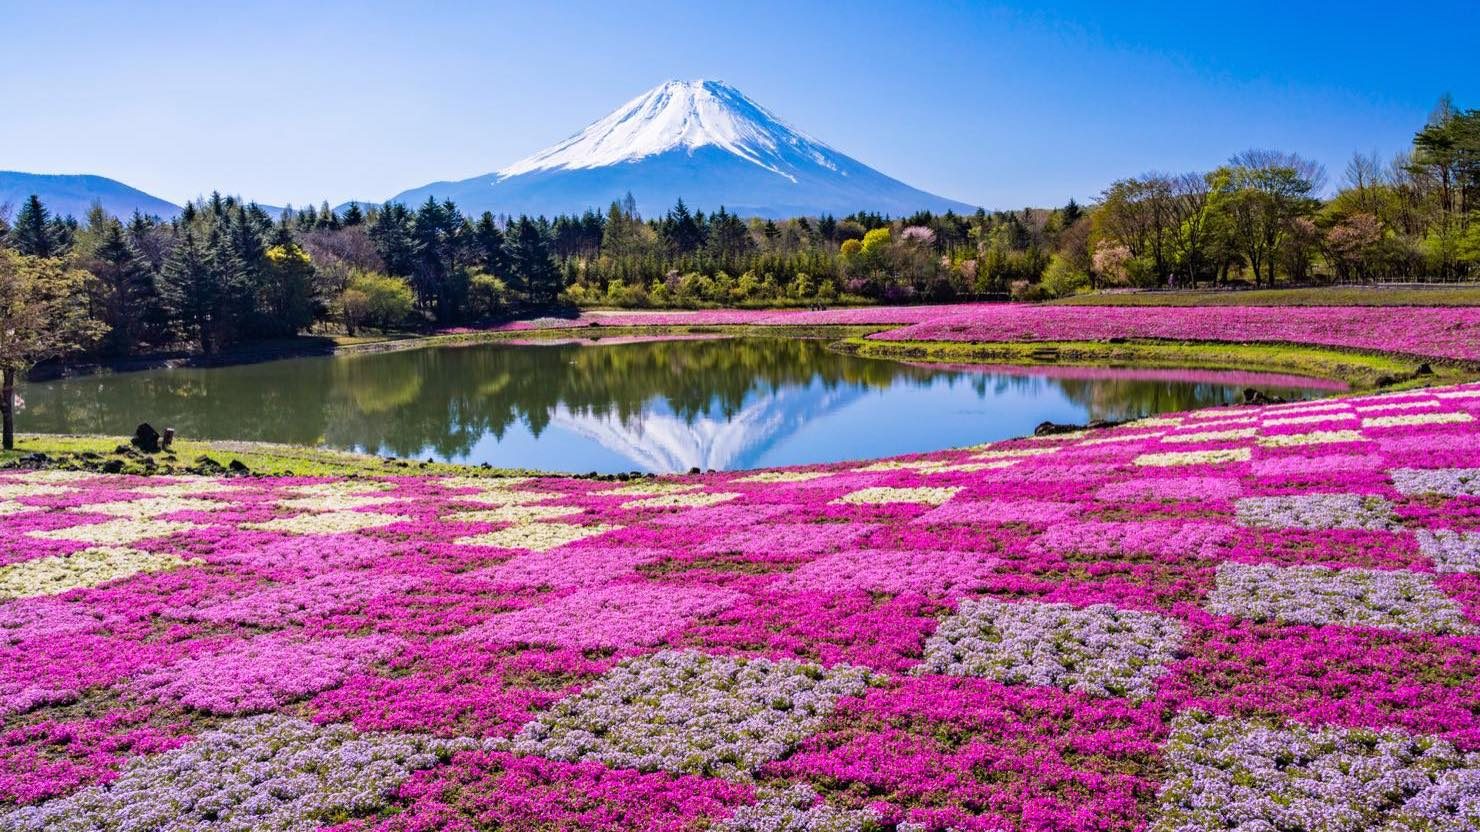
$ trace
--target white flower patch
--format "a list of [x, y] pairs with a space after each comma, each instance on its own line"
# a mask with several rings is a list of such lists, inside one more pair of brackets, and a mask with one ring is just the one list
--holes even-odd
[[638, 482], [619, 487], [597, 491], [592, 493], [603, 496], [631, 496], [635, 497], [668, 495], [686, 493], [701, 489], [701, 485], [670, 482], [655, 481], [653, 482]]
[[18, 481], [14, 478], [8, 478], [0, 479], [0, 499], [11, 499], [25, 497], [53, 496], [63, 494], [76, 492], [78, 489], [67, 486], [43, 483], [33, 483]]
[[672, 508], [700, 508], [718, 505], [732, 500], [742, 495], [732, 492], [714, 492], [710, 493], [678, 493], [654, 496], [621, 503], [621, 509]]
[[1354, 421], [1358, 418], [1355, 414], [1345, 411], [1332, 411], [1313, 414], [1265, 419], [1261, 424], [1265, 427], [1271, 427], [1318, 423], [1336, 421]]
[[1261, 419], [1257, 416], [1245, 416], [1241, 416], [1215, 419], [1207, 418], [1200, 418], [1192, 424], [1184, 423], [1183, 427], [1190, 427], [1207, 430], [1232, 428], [1242, 426], [1257, 426]]
[[900, 471], [920, 471], [944, 464], [933, 460], [886, 460], [850, 469], [851, 471], [859, 473], [889, 472]]
[[1356, 430], [1332, 430], [1330, 431], [1313, 431], [1296, 434], [1277, 434], [1260, 437], [1257, 443], [1263, 447], [1296, 447], [1314, 445], [1371, 441]]
[[882, 487], [866, 488], [851, 492], [833, 501], [833, 504], [872, 505], [901, 503], [935, 505], [944, 504], [960, 491], [960, 487], [924, 487], [906, 488]]
[[1141, 466], [1160, 467], [1215, 464], [1222, 464], [1248, 461], [1251, 457], [1251, 450], [1247, 448], [1235, 448], [1198, 451], [1166, 452], [1143, 454], [1136, 457], [1134, 463]]
[[1183, 424], [1183, 420], [1179, 417], [1150, 417], [1136, 420], [1119, 427], [1131, 429], [1153, 427], [1177, 427]]
[[494, 506], [525, 505], [560, 498], [566, 495], [558, 492], [543, 492], [512, 490], [492, 490], [478, 493], [453, 495], [452, 499], [459, 501]]
[[599, 761], [616, 768], [698, 774], [744, 780], [760, 765], [783, 756], [800, 741], [816, 731], [840, 697], [861, 694], [869, 677], [866, 669], [837, 665], [827, 669], [790, 660], [736, 659], [686, 651], [665, 651], [620, 663], [575, 696], [563, 700], [524, 727], [508, 744], [511, 751], [563, 761]]
[[95, 480], [100, 475], [85, 471], [55, 470], [37, 470], [27, 472], [11, 478], [31, 483], [56, 484], [70, 484]]
[[26, 504], [11, 500], [0, 500], [0, 516], [9, 516], [42, 510], [40, 507]]
[[716, 828], [720, 832], [869, 832], [882, 828], [878, 813], [869, 808], [855, 810], [835, 808], [825, 803], [809, 785], [797, 784], [784, 789], [765, 790], [759, 795], [756, 803], [738, 808], [733, 814]]
[[1474, 422], [1474, 417], [1464, 412], [1441, 412], [1375, 417], [1363, 419], [1362, 426], [1366, 428], [1373, 428], [1415, 426], [1434, 424], [1461, 423]]
[[325, 483], [290, 486], [284, 490], [300, 495], [312, 497], [326, 497], [373, 494], [392, 490], [396, 487], [394, 483], [377, 480], [342, 479]]
[[1395, 488], [1402, 494], [1410, 496], [1433, 494], [1450, 497], [1469, 496], [1480, 496], [1480, 468], [1440, 468], [1436, 469], [1397, 469], [1390, 472]]
[[1198, 830], [1349, 832], [1469, 832], [1480, 827], [1480, 754], [1461, 753], [1446, 741], [1397, 731], [1304, 726], [1297, 723], [1277, 727], [1235, 718], [1215, 718], [1198, 711], [1177, 716], [1164, 750], [1168, 774], [1158, 794], [1158, 806], [1147, 832], [1191, 832]]
[[323, 513], [308, 513], [261, 522], [241, 524], [243, 528], [307, 535], [346, 533], [369, 528], [377, 528], [412, 519], [402, 515], [371, 512], [349, 511], [331, 511]]
[[967, 473], [985, 470], [995, 470], [1010, 467], [1018, 464], [1019, 460], [1011, 459], [1006, 459], [987, 462], [967, 463], [942, 463], [918, 469], [919, 473], [927, 475], [946, 473]]
[[149, 519], [183, 511], [202, 512], [218, 511], [229, 508], [230, 504], [215, 500], [187, 497], [149, 497], [137, 500], [84, 504], [71, 507], [69, 512], [103, 514], [118, 517], [140, 519]]
[[1093, 695], [1142, 699], [1154, 696], [1157, 679], [1166, 673], [1181, 643], [1181, 625], [1174, 619], [1152, 613], [1119, 609], [1107, 603], [1080, 608], [1061, 603], [978, 601], [963, 601], [955, 614], [944, 620], [925, 644], [924, 660], [915, 672], [990, 678], [1009, 684], [1049, 686]]
[[586, 509], [576, 506], [510, 505], [484, 510], [459, 512], [448, 515], [446, 519], [461, 522], [512, 523], [518, 524], [530, 523], [567, 517], [584, 513]]
[[1421, 632], [1460, 633], [1470, 629], [1458, 605], [1435, 585], [1432, 575], [1401, 570], [1333, 569], [1316, 566], [1284, 567], [1227, 563], [1218, 568], [1215, 588], [1206, 598], [1205, 609], [1214, 614], [1252, 620], [1291, 624], [1364, 626]]
[[1241, 525], [1260, 528], [1342, 529], [1359, 529], [1378, 530], [1394, 527], [1393, 506], [1385, 499], [1372, 495], [1350, 494], [1322, 494], [1305, 494], [1241, 498], [1235, 504], [1237, 520]]
[[586, 526], [557, 523], [529, 523], [514, 526], [488, 533], [456, 539], [456, 544], [527, 550], [541, 552], [621, 529], [618, 525], [601, 524]]
[[1326, 402], [1324, 403], [1297, 403], [1282, 405], [1278, 405], [1262, 408], [1262, 412], [1266, 414], [1275, 414], [1282, 416], [1343, 410], [1350, 410], [1350, 405], [1344, 402]]
[[804, 482], [832, 476], [834, 472], [824, 471], [765, 471], [738, 478], [734, 482], [743, 483], [770, 484], [783, 484]]
[[1259, 429], [1250, 427], [1221, 430], [1203, 431], [1188, 433], [1173, 433], [1162, 436], [1160, 441], [1164, 443], [1187, 443], [1240, 440], [1252, 438], [1257, 435]]
[[0, 600], [63, 593], [77, 588], [90, 587], [143, 572], [161, 571], [198, 563], [194, 560], [187, 561], [173, 554], [155, 553], [119, 547], [95, 547], [64, 555], [42, 557], [0, 567]]
[[29, 531], [26, 535], [41, 539], [79, 542], [99, 546], [122, 546], [146, 539], [165, 537], [179, 532], [202, 528], [198, 524], [174, 521], [129, 519], [128, 518], [45, 531]]
[[1254, 418], [1246, 416], [1248, 410], [1237, 408], [1207, 408], [1189, 412], [1185, 417], [1189, 419], [1199, 421], [1207, 420], [1208, 421], [1237, 418]]
[[1480, 574], [1480, 532], [1461, 532], [1450, 530], [1418, 530], [1417, 537], [1421, 552], [1434, 562], [1436, 570], [1441, 573], [1457, 573]]
[[1480, 387], [1468, 387], [1458, 389], [1436, 392], [1435, 394], [1438, 398], [1445, 399], [1455, 399], [1480, 398]]
[[286, 509], [316, 512], [345, 511], [388, 504], [399, 500], [396, 496], [377, 495], [335, 494], [330, 495], [293, 498], [279, 501], [277, 505]]
[[1418, 400], [1397, 402], [1383, 402], [1365, 405], [1358, 405], [1353, 408], [1358, 412], [1365, 413], [1398, 410], [1407, 410], [1433, 408], [1439, 407], [1441, 403], [1435, 399]]
[[1068, 442], [1081, 439], [1091, 435], [1093, 431], [1086, 429], [1083, 429], [1061, 433], [1029, 436], [1023, 438], [1028, 441], [1037, 442]]
[[241, 486], [226, 480], [208, 477], [192, 477], [165, 484], [144, 485], [131, 488], [131, 492], [158, 497], [184, 497], [204, 495], [239, 490]]
[[466, 476], [451, 476], [432, 479], [432, 483], [443, 487], [460, 489], [465, 488], [488, 489], [508, 488], [528, 482], [533, 478], [527, 477], [488, 477]]
[[1031, 447], [1027, 448], [989, 449], [972, 455], [971, 459], [983, 460], [1016, 459], [1040, 456], [1058, 453], [1060, 449], [1056, 447]]
[[1113, 443], [1130, 442], [1140, 440], [1149, 440], [1164, 436], [1165, 432], [1160, 431], [1140, 433], [1122, 433], [1116, 432], [1079, 442], [1075, 447], [1087, 447]]

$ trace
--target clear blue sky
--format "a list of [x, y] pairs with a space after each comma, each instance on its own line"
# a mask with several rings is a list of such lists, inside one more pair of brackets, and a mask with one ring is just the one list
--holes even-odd
[[1090, 199], [1114, 178], [1150, 170], [1202, 170], [1251, 145], [1294, 150], [1327, 163], [1335, 180], [1354, 149], [1390, 155], [1403, 148], [1442, 92], [1452, 91], [1461, 106], [1480, 106], [1480, 66], [1467, 42], [1480, 27], [1476, 2], [1426, 2], [1415, 12], [1393, 3], [1248, 2], [1210, 5], [1065, 2], [1052, 12], [968, 3], [516, 3], [207, 3], [23, 3], [0, 0], [0, 169], [105, 174], [177, 202], [216, 189], [273, 204], [384, 198], [409, 187], [489, 172], [568, 135], [665, 78], [727, 80], [799, 128], [884, 172], [931, 191], [998, 209]]

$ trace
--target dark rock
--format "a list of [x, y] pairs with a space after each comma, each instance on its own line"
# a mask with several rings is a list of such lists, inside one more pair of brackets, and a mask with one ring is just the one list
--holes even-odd
[[245, 473], [249, 472], [250, 468], [238, 459], [233, 459], [227, 467], [230, 471], [238, 473]]
[[1243, 391], [1243, 399], [1242, 404], [1247, 405], [1264, 405], [1271, 404], [1284, 403], [1287, 401], [1282, 397], [1269, 395], [1254, 388], [1245, 388]]
[[131, 454], [133, 450], [130, 445], [120, 445], [116, 446], [113, 452], [115, 454], [125, 454], [123, 455]]
[[1034, 430], [1034, 436], [1043, 436], [1067, 433], [1082, 429], [1082, 426], [1056, 423], [1051, 421], [1044, 421], [1037, 425]]
[[1429, 363], [1421, 363], [1415, 371], [1415, 375], [1422, 376], [1433, 375], [1433, 371]]
[[175, 429], [172, 427], [167, 427], [164, 432], [161, 441], [161, 446], [166, 449], [171, 448], [175, 433]]
[[1398, 380], [1394, 377], [1390, 375], [1381, 375], [1375, 380], [1374, 385], [1377, 387], [1386, 387], [1395, 384]]
[[697, 467], [691, 467], [688, 472], [691, 475], [695, 475], [703, 473], [700, 468], [696, 466]]
[[137, 427], [134, 435], [129, 442], [143, 452], [154, 453], [161, 451], [161, 435], [147, 423], [141, 423]]
[[123, 469], [124, 464], [123, 460], [117, 459], [110, 459], [103, 463], [100, 470], [105, 473], [115, 474], [120, 473]]

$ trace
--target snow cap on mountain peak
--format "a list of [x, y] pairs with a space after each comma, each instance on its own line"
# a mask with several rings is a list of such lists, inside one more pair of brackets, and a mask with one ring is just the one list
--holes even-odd
[[620, 164], [674, 151], [692, 152], [703, 147], [716, 147], [795, 182], [798, 168], [817, 167], [838, 171], [834, 150], [791, 127], [733, 87], [720, 81], [702, 79], [691, 81], [670, 80], [638, 96], [566, 140], [496, 172], [498, 180], [536, 171], [587, 169]]

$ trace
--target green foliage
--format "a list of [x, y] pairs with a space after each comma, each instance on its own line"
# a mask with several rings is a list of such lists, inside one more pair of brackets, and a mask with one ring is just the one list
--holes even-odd
[[1056, 254], [1051, 257], [1042, 281], [1043, 290], [1048, 297], [1059, 298], [1068, 297], [1088, 289], [1090, 285], [1089, 275], [1073, 265], [1067, 257]]
[[413, 290], [407, 280], [378, 273], [361, 271], [353, 274], [341, 300], [343, 314], [356, 318], [356, 325], [364, 325], [386, 331], [404, 324], [412, 312], [414, 303]]

